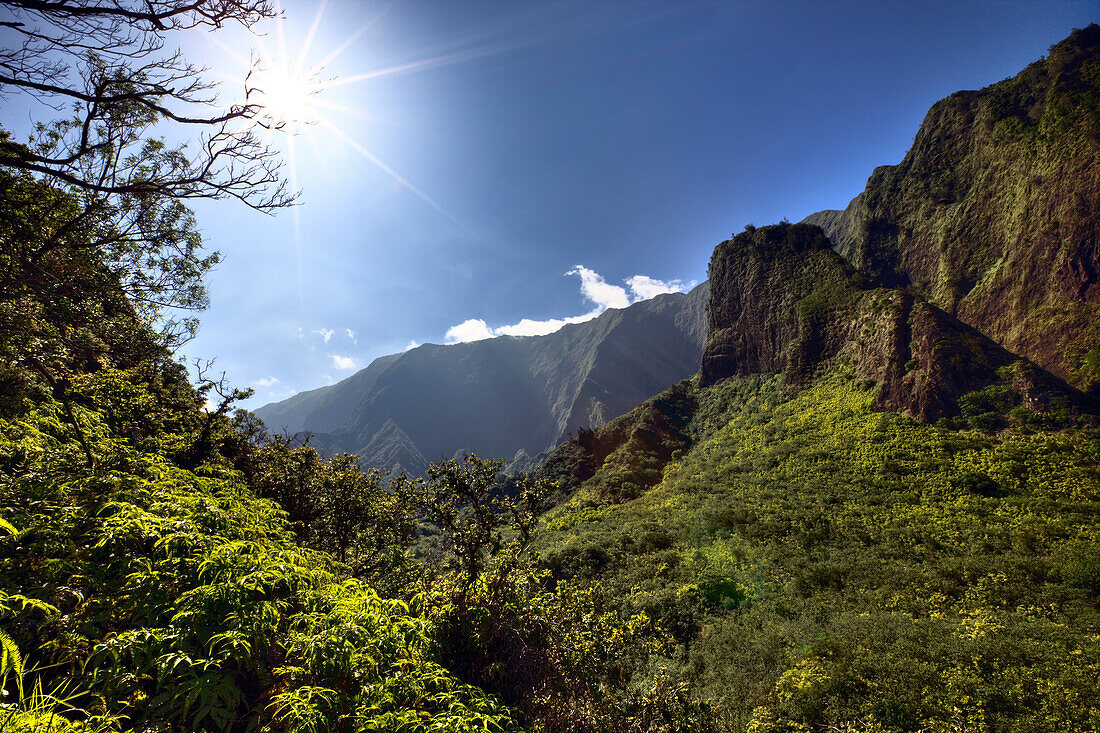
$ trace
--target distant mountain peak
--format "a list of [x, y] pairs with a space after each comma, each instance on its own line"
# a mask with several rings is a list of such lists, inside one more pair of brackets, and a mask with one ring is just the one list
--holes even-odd
[[316, 444], [328, 450], [347, 450], [361, 454], [366, 465], [420, 471], [429, 462], [463, 451], [509, 459], [529, 467], [573, 430], [601, 425], [697, 370], [706, 331], [706, 282], [687, 293], [668, 293], [619, 309], [610, 309], [591, 321], [568, 325], [549, 335], [524, 337], [506, 336], [448, 345], [425, 344], [402, 353], [381, 357], [348, 379], [255, 410], [271, 429], [319, 434]]

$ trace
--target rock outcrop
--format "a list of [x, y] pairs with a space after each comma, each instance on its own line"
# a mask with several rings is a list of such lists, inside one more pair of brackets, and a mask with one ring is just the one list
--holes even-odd
[[1100, 26], [1093, 24], [1051, 48], [1049, 55], [1013, 77], [978, 91], [958, 92], [932, 106], [906, 156], [898, 165], [875, 168], [864, 191], [843, 210], [813, 214], [803, 222], [821, 226], [837, 251], [869, 281], [888, 287], [903, 287], [982, 332], [1013, 353], [1018, 353], [1080, 388], [1100, 393]]
[[822, 228], [804, 223], [752, 228], [717, 246], [710, 264], [711, 299], [708, 308], [710, 328], [701, 363], [700, 381], [704, 387], [731, 376], [780, 372], [790, 384], [807, 383], [821, 366], [838, 360], [850, 363], [860, 377], [878, 383], [877, 406], [927, 422], [959, 413], [958, 398], [995, 384], [1013, 390], [1016, 402], [1033, 411], [1066, 410], [1079, 413], [1094, 410], [1093, 400], [1026, 359], [1016, 355], [937, 306], [906, 290], [873, 286], [830, 247]]

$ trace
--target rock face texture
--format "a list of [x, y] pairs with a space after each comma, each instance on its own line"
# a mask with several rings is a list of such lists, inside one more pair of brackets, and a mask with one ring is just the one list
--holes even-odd
[[889, 287], [902, 287], [982, 332], [1013, 353], [1020, 354], [1079, 388], [1100, 394], [1100, 26], [1093, 24], [1053, 47], [1049, 55], [1013, 77], [978, 91], [958, 92], [932, 106], [904, 159], [898, 165], [875, 168], [864, 191], [843, 211], [823, 211], [803, 221], [821, 226], [837, 251], [871, 283]]
[[1006, 349], [937, 306], [905, 290], [873, 286], [830, 247], [821, 227], [805, 224], [781, 224], [746, 231], [717, 246], [710, 264], [709, 334], [701, 361], [700, 381], [704, 387], [728, 377], [761, 373], [781, 373], [789, 384], [807, 383], [824, 363], [840, 360], [851, 364], [858, 376], [878, 383], [877, 406], [927, 422], [957, 414], [959, 397], [997, 384], [1013, 391], [1016, 400], [1031, 410], [1067, 409], [1075, 412], [1092, 411], [1092, 400], [1060, 379]]
[[709, 291], [706, 282], [687, 294], [666, 294], [541, 337], [504, 337], [455, 345], [425, 345], [401, 354], [382, 357], [344, 381], [259, 408], [256, 412], [272, 430], [315, 434], [310, 443], [326, 450], [346, 450], [362, 455], [365, 465], [419, 472], [430, 462], [464, 451], [511, 460], [513, 469], [525, 469], [572, 432], [604, 424], [667, 387], [697, 371], [707, 326], [705, 308]]
[[791, 381], [805, 381], [819, 362], [836, 355], [845, 342], [845, 324], [851, 317], [848, 310], [860, 289], [859, 275], [831, 250], [823, 231], [817, 226], [787, 224], [749, 229], [716, 247], [710, 263], [711, 298], [708, 306], [709, 332], [701, 363], [701, 381], [706, 386], [726, 377], [757, 373], [782, 373]]

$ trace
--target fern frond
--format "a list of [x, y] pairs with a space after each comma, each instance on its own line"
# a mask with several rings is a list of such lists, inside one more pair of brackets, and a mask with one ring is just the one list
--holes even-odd
[[4, 631], [0, 628], [0, 688], [6, 686], [9, 674], [14, 675], [20, 700], [23, 696], [23, 682], [24, 666], [22, 656], [14, 640]]

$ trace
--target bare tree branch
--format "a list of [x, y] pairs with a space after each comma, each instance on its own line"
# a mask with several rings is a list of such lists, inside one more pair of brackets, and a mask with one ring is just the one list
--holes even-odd
[[[261, 93], [250, 84], [251, 72], [245, 78], [240, 100], [220, 106], [215, 85], [204, 77], [207, 70], [188, 63], [179, 52], [165, 52], [165, 36], [175, 31], [204, 27], [214, 30], [232, 22], [248, 27], [277, 13], [269, 0], [0, 0], [0, 27], [18, 43], [0, 50], [0, 97], [15, 92], [27, 94], [54, 110], [72, 109], [65, 118], [40, 126], [29, 144], [18, 144], [0, 130], [0, 164], [52, 179], [67, 186], [105, 196], [162, 196], [175, 199], [234, 198], [257, 210], [269, 212], [292, 204], [295, 198], [281, 174], [281, 162], [256, 132], [274, 126], [255, 100]], [[196, 145], [167, 148], [160, 136], [166, 124], [201, 129]]]

